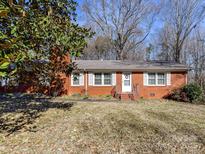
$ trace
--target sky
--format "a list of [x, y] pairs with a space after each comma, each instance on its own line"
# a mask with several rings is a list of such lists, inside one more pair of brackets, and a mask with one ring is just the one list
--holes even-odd
[[[159, 17], [158, 20], [157, 18], [153, 25], [150, 33], [146, 41], [149, 45], [149, 42], [152, 42], [154, 38], [155, 40], [156, 36], [161, 28], [163, 27], [163, 23], [161, 19], [160, 21]], [[76, 0], [78, 4], [77, 11], [77, 23], [82, 26], [86, 24], [84, 23], [86, 23], [84, 14], [81, 9], [81, 7], [83, 4], [84, 0]], [[205, 27], [205, 20], [203, 21], [201, 26], [204, 27]], [[157, 2], [159, 2], [159, 0], [154, 0]]]
[[[78, 4], [77, 11], [77, 20], [78, 24], [83, 25], [85, 24], [85, 19], [84, 14], [81, 9], [81, 7], [83, 4], [84, 0], [76, 0]], [[160, 29], [162, 27], [162, 23], [160, 22], [155, 22], [153, 28], [154, 26], [153, 31], [156, 31], [156, 29]], [[155, 0], [158, 1], [160, 0]]]
[[[83, 4], [84, 0], [76, 0], [78, 4], [77, 11], [77, 23], [82, 26], [85, 25], [85, 21], [86, 23], [85, 19], [84, 14], [81, 9], [81, 8]], [[158, 21], [156, 21], [152, 27], [151, 31], [148, 37], [146, 42], [147, 42], [148, 45], [150, 41], [151, 42], [153, 41], [153, 37], [155, 37], [155, 36], [159, 30], [162, 26], [163, 25], [162, 22]], [[155, 0], [158, 1], [160, 0]]]
[[83, 25], [85, 23], [84, 19], [83, 14], [80, 8], [82, 5], [84, 0], [76, 0], [78, 3], [77, 12], [77, 16], [78, 14], [77, 20], [80, 25]]

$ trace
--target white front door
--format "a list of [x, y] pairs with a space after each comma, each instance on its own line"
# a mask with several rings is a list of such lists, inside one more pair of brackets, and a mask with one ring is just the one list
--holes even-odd
[[132, 85], [131, 87], [132, 82], [131, 84], [132, 78], [131, 77], [131, 73], [122, 73], [122, 92], [131, 92], [132, 90]]

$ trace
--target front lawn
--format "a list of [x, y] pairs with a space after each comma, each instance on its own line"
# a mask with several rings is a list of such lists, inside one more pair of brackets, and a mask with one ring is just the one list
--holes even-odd
[[193, 105], [189, 104], [172, 102], [164, 100], [145, 101], [133, 102], [78, 102], [61, 99], [41, 98], [20, 96], [19, 98], [13, 97], [1, 98], [0, 109], [0, 153], [60, 153], [64, 152], [69, 153], [198, 153], [205, 153], [205, 105]]

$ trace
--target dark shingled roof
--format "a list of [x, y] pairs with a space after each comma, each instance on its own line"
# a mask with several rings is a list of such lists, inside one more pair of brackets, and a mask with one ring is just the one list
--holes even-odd
[[132, 62], [128, 61], [112, 60], [74, 60], [73, 63], [74, 61], [77, 65], [77, 68], [80, 70], [87, 70], [91, 71], [94, 70], [98, 70], [123, 71], [121, 70], [128, 71], [151, 71], [155, 70], [162, 71], [188, 71], [189, 68], [186, 65], [172, 62], [158, 61], [144, 62], [138, 61]]

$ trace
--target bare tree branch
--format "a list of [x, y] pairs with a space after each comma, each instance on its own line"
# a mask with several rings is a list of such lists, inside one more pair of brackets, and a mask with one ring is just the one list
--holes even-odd
[[[183, 48], [184, 45], [186, 40], [192, 32], [200, 23], [204, 18], [205, 16], [205, 1], [203, 0], [166, 0], [165, 4], [163, 7], [165, 11], [164, 13], [163, 11], [163, 16], [165, 20], [165, 24], [166, 34], [163, 35], [167, 37], [166, 39], [165, 39], [167, 42], [166, 46], [172, 50], [168, 52], [172, 52], [173, 60], [177, 62], [183, 62], [182, 58]], [[169, 36], [166, 35], [170, 34], [169, 35]]]
[[[139, 44], [142, 44], [149, 34], [151, 27], [153, 23], [153, 17], [157, 11], [155, 4], [152, 0], [98, 0], [100, 1], [92, 0], [86, 0], [83, 6], [83, 9], [87, 16], [88, 21], [91, 26], [96, 25], [99, 29], [98, 34], [105, 36], [109, 36], [110, 40], [112, 40], [114, 47], [116, 51], [116, 59], [126, 59], [125, 55], [131, 52], [135, 52], [135, 50]], [[130, 47], [128, 46], [132, 46], [132, 51], [129, 51]], [[133, 42], [132, 44], [129, 42]]]

